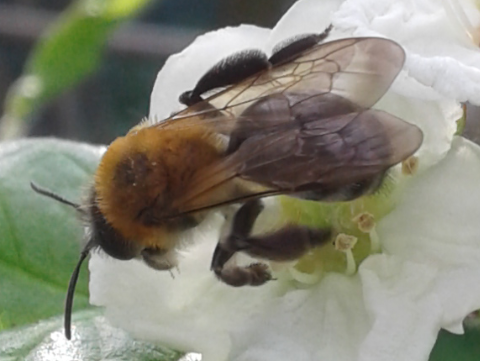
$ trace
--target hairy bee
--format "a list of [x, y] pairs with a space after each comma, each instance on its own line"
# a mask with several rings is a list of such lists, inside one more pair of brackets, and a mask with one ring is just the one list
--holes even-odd
[[310, 248], [328, 239], [329, 231], [287, 227], [267, 236], [254, 238], [248, 236], [262, 206], [258, 198], [283, 194], [317, 201], [346, 201], [374, 192], [380, 185], [388, 169], [413, 154], [422, 143], [422, 133], [419, 128], [383, 111], [370, 109], [388, 89], [403, 66], [405, 55], [403, 49], [391, 40], [379, 38], [350, 38], [321, 43], [330, 31], [329, 27], [323, 34], [301, 36], [279, 44], [270, 57], [257, 50], [242, 51], [227, 58], [217, 64], [200, 79], [194, 89], [181, 95], [180, 101], [189, 107], [160, 122], [144, 122], [133, 128], [126, 136], [118, 138], [109, 146], [97, 169], [86, 205], [80, 206], [34, 185], [36, 191], [74, 207], [87, 219], [89, 230], [88, 242], [72, 275], [66, 300], [65, 321], [66, 337], [70, 338], [70, 318], [74, 289], [81, 264], [92, 249], [99, 248], [112, 257], [122, 260], [141, 258], [152, 268], [163, 270], [176, 266], [175, 252], [182, 232], [199, 224], [209, 211], [234, 203], [244, 204], [235, 215], [230, 236], [219, 244], [213, 257], [212, 268], [220, 279], [233, 286], [262, 284], [270, 278], [262, 265], [229, 271], [223, 267], [235, 252], [242, 250], [254, 256], [280, 260], [294, 259]]

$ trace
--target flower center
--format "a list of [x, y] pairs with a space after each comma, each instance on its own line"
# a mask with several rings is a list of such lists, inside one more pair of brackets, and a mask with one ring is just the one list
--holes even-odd
[[[418, 167], [418, 159], [412, 157], [403, 162], [401, 169], [397, 169], [386, 177], [380, 189], [372, 195], [362, 197], [350, 202], [327, 203], [303, 200], [290, 197], [281, 197], [280, 203], [285, 221], [317, 228], [331, 228], [334, 234], [332, 241], [311, 251], [300, 259], [284, 273], [298, 282], [305, 284], [317, 283], [325, 272], [341, 272], [350, 275], [355, 273], [359, 264], [371, 254], [381, 252], [380, 240], [376, 230], [376, 224], [393, 209], [398, 198], [398, 179], [407, 177], [415, 173]], [[279, 277], [284, 277], [282, 273]]]

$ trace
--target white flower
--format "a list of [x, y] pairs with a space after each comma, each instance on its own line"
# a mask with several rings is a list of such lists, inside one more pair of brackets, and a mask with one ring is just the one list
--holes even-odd
[[424, 144], [417, 154], [421, 170], [405, 184], [393, 210], [373, 227], [383, 252], [366, 257], [353, 277], [333, 272], [326, 273], [320, 282], [295, 288], [298, 283], [279, 280], [257, 288], [232, 288], [218, 282], [209, 270], [210, 259], [217, 240], [220, 217], [212, 216], [211, 222], [201, 225], [196, 244], [182, 254], [179, 274], [173, 278], [166, 272], [155, 271], [138, 261], [117, 261], [93, 255], [90, 262], [91, 278], [91, 303], [106, 306], [106, 314], [113, 323], [130, 331], [136, 337], [161, 343], [176, 349], [203, 353], [203, 360], [255, 360], [416, 361], [427, 360], [440, 328], [462, 334], [462, 321], [468, 313], [480, 308], [480, 193], [480, 147], [462, 138], [454, 138], [457, 120], [461, 115], [460, 101], [468, 100], [480, 105], [480, 53], [463, 30], [457, 16], [446, 11], [441, 0], [345, 0], [303, 0], [296, 3], [272, 31], [251, 26], [224, 29], [204, 35], [181, 53], [170, 58], [158, 76], [152, 96], [151, 115], [161, 119], [177, 108], [179, 94], [192, 88], [201, 75], [217, 61], [238, 50], [255, 47], [268, 51], [281, 40], [300, 33], [320, 32], [332, 21], [335, 27], [331, 38], [354, 36], [380, 36], [392, 38], [404, 46], [408, 56], [405, 68], [387, 93], [376, 106], [420, 126], [425, 134]]

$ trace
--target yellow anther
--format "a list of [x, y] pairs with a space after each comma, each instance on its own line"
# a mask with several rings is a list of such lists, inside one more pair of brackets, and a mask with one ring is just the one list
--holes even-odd
[[366, 212], [362, 212], [355, 216], [352, 220], [355, 224], [356, 223], [359, 230], [364, 233], [370, 233], [373, 228], [374, 228], [376, 223], [375, 222], [374, 216], [370, 213]]
[[419, 161], [418, 157], [414, 156], [411, 156], [402, 162], [402, 174], [405, 175], [412, 175], [416, 173], [418, 169], [419, 165]]
[[356, 263], [353, 254], [352, 250], [356, 243], [357, 243], [358, 239], [357, 237], [342, 233], [337, 235], [334, 243], [337, 250], [345, 253], [346, 259], [346, 266], [345, 275], [353, 275], [356, 270]]
[[336, 250], [344, 252], [348, 251], [354, 248], [358, 240], [358, 238], [354, 236], [345, 234], [343, 233], [339, 233], [335, 239], [334, 245]]

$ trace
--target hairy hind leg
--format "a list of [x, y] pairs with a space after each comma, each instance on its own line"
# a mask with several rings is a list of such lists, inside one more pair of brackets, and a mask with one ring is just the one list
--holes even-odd
[[296, 225], [288, 225], [274, 232], [259, 236], [250, 236], [255, 221], [263, 208], [261, 200], [255, 200], [246, 203], [238, 210], [233, 219], [230, 233], [218, 243], [212, 259], [211, 268], [219, 279], [229, 285], [237, 287], [248, 285], [253, 286], [259, 286], [272, 279], [267, 264], [263, 263], [254, 263], [247, 266], [225, 266], [234, 254], [240, 251], [257, 258], [275, 261], [290, 261], [298, 259], [310, 250], [327, 242], [331, 237], [331, 229], [317, 229]]

